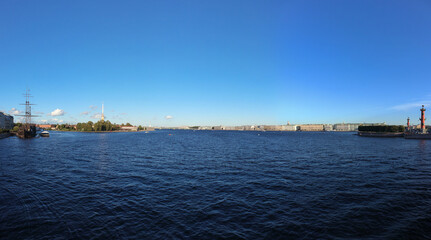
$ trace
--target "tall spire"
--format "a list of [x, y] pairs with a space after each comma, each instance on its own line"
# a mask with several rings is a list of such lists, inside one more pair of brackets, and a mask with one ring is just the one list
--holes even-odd
[[102, 111], [101, 120], [104, 121], [104, 105], [102, 102]]

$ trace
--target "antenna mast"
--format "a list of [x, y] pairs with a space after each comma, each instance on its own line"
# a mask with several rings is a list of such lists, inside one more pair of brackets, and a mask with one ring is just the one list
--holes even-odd
[[25, 104], [19, 104], [21, 105], [25, 105], [25, 115], [17, 115], [20, 116], [24, 116], [25, 118], [25, 125], [29, 126], [32, 122], [32, 117], [39, 117], [36, 115], [32, 115], [31, 112], [31, 105], [36, 105], [30, 103], [29, 98], [32, 97], [32, 96], [29, 89], [27, 89], [24, 95], [26, 99], [26, 100]]

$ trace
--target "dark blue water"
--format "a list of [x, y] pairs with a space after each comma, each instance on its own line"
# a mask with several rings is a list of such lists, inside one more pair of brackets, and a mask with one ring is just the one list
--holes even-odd
[[26, 140], [11, 138], [0, 140], [0, 239], [123, 239], [127, 238], [146, 239], [322, 239], [431, 239], [431, 141], [418, 140], [363, 138], [347, 133], [193, 131], [181, 131], [177, 130], [133, 133], [85, 133], [51, 132], [51, 137]]

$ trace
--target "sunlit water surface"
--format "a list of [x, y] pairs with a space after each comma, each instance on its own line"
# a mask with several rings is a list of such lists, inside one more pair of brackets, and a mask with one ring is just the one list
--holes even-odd
[[122, 239], [126, 238], [149, 239], [214, 239], [218, 238], [241, 239], [339, 239], [343, 238], [431, 239], [431, 141], [421, 140], [362, 138], [349, 133], [192, 131], [171, 131], [165, 130], [146, 133], [89, 133], [51, 132], [51, 137], [22, 140], [14, 137], [0, 140], [0, 239]]

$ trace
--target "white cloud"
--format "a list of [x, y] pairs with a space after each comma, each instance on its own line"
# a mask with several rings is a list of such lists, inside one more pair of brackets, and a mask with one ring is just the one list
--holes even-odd
[[89, 108], [92, 110], [96, 110], [98, 107], [94, 105], [90, 105]]
[[50, 113], [48, 113], [48, 116], [63, 116], [65, 114], [64, 110], [60, 109], [56, 108], [58, 109], [56, 109]]
[[40, 120], [40, 122], [45, 123], [49, 122], [47, 121], [49, 120]]
[[15, 108], [11, 108], [11, 110], [9, 110], [9, 114], [14, 115], [18, 115], [22, 112], [20, 111]]
[[402, 104], [390, 107], [391, 110], [395, 110], [402, 111], [416, 108], [420, 109], [422, 105], [427, 106], [431, 105], [430, 104], [430, 101], [424, 101], [420, 102], [415, 102]]
[[59, 123], [62, 123], [64, 121], [62, 120], [58, 120]]
[[90, 113], [87, 111], [83, 112], [79, 115], [88, 115]]
[[91, 117], [91, 118], [96, 119], [101, 119], [101, 114], [97, 113], [95, 115], [94, 113]]
[[35, 114], [44, 114], [44, 112], [36, 111]]
[[173, 119], [173, 117], [174, 116], [169, 115], [165, 116], [165, 119], [170, 120], [168, 119]]

